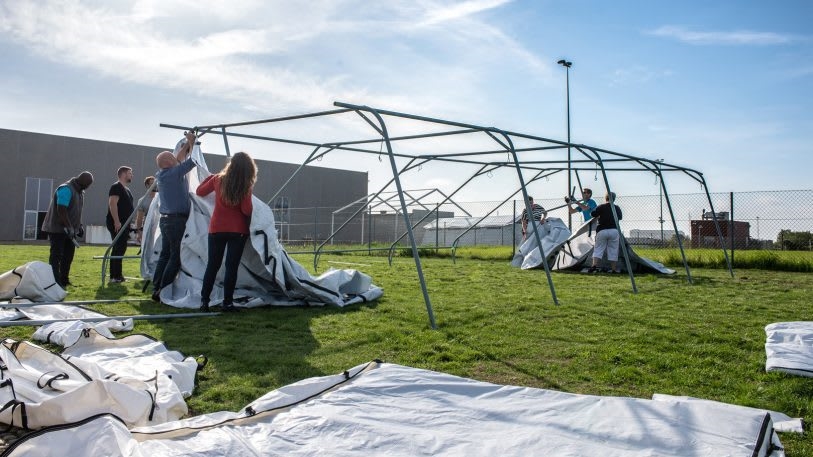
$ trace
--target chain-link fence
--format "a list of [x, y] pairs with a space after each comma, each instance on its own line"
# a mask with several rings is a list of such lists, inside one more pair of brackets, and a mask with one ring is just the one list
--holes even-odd
[[[797, 252], [806, 257], [813, 249], [813, 209], [805, 204], [813, 199], [813, 190], [796, 191], [770, 191], [715, 193], [710, 195], [712, 204], [705, 193], [629, 196], [619, 195], [616, 201], [623, 211], [622, 230], [630, 245], [651, 248], [675, 248], [678, 234], [685, 249], [774, 250]], [[409, 220], [419, 246], [434, 247], [489, 245], [517, 245], [522, 239], [519, 220], [524, 207], [520, 199], [501, 202], [474, 202], [418, 203], [408, 206]], [[375, 212], [362, 203], [342, 210], [327, 207], [293, 208], [275, 212], [280, 240], [290, 245], [316, 245], [326, 241], [331, 244], [368, 246], [394, 244], [405, 247], [409, 244], [404, 216], [391, 208]], [[562, 198], [548, 199], [536, 195], [536, 202], [548, 210], [548, 217], [559, 217], [567, 223], [569, 214]], [[570, 214], [571, 224], [574, 229], [584, 221], [581, 213]], [[604, 200], [596, 194], [596, 200], [600, 205]]]

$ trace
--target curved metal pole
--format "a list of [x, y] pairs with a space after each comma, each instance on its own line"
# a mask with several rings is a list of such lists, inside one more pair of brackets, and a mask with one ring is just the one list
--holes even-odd
[[[707, 197], [713, 217], [712, 217], [716, 230], [721, 248], [723, 252], [730, 275], [733, 279], [734, 275], [731, 263], [725, 247], [720, 227], [717, 221], [717, 214], [715, 210], [704, 178], [701, 174], [699, 177], [702, 185]], [[729, 236], [733, 236], [733, 233], [729, 233]]]
[[[306, 165], [312, 161], [314, 156], [324, 145], [317, 145], [311, 153], [305, 160], [291, 175], [272, 197], [265, 203], [270, 206], [272, 203], [279, 195], [301, 171]], [[321, 154], [323, 155], [332, 150], [336, 147], [329, 147]]]
[[[491, 210], [483, 216], [476, 222], [466, 229], [454, 239], [451, 245], [452, 259], [453, 263], [456, 263], [456, 253], [457, 245], [461, 238], [470, 231], [477, 227], [477, 225], [508, 201], [521, 191], [521, 188], [519, 188], [511, 194]], [[542, 178], [551, 176], [563, 170], [559, 170], [543, 175], [544, 170], [539, 172], [532, 178], [528, 181], [526, 185]], [[512, 219], [512, 226], [517, 222]], [[515, 228], [511, 231], [515, 233]]]
[[[438, 209], [440, 205], [444, 204], [448, 201], [458, 192], [475, 178], [481, 175], [483, 170], [489, 165], [484, 165], [478, 170], [462, 184], [449, 195], [444, 195], [445, 198], [437, 205]], [[390, 265], [392, 264], [392, 259], [395, 247], [399, 241], [401, 241], [407, 234], [406, 230], [391, 244], [388, 256], [388, 260]], [[412, 225], [412, 229], [414, 229], [433, 214], [429, 210], [425, 215]], [[440, 228], [436, 227], [436, 232]]]
[[409, 224], [409, 218], [401, 184], [399, 174], [388, 133], [386, 125], [381, 115], [375, 109], [368, 107], [360, 107], [357, 109], [366, 111], [374, 115], [378, 122], [380, 127], [380, 131], [385, 142], [396, 187], [397, 188], [405, 222], [408, 229], [411, 246], [417, 272], [426, 306], [431, 328], [435, 329], [437, 328], [434, 317], [430, 298], [428, 292], [414, 235]]
[[664, 179], [659, 167], [656, 166], [657, 174], [660, 181], [662, 191], [665, 198], [672, 223], [675, 231], [675, 235], [678, 243], [687, 277], [689, 283], [693, 285], [693, 281], [688, 263], [686, 257], [682, 241], [682, 238], [679, 233], [678, 228], [671, 203], [670, 197], [665, 185]]
[[619, 241], [624, 257], [625, 263], [631, 283], [634, 294], [638, 292], [633, 271], [632, 270], [628, 253], [627, 245], [620, 226], [620, 221], [616, 212], [614, 199], [612, 197], [612, 192], [604, 165], [600, 154], [591, 149], [591, 150], [596, 156], [597, 163], [601, 169], [602, 175], [607, 192], [610, 196], [610, 207], [619, 235]]
[[550, 268], [547, 261], [547, 257], [541, 242], [536, 222], [533, 217], [533, 212], [528, 200], [528, 195], [525, 181], [522, 174], [522, 170], [512, 141], [506, 133], [496, 128], [491, 128], [489, 132], [494, 132], [503, 136], [507, 143], [509, 153], [513, 160], [522, 192], [523, 198], [531, 228], [537, 243], [537, 246], [541, 254], [542, 262], [544, 268], [554, 304], [559, 305], [551, 275]]
[[[318, 271], [318, 262], [321, 255], [322, 249], [333, 236], [344, 227], [356, 216], [363, 210], [365, 210], [367, 205], [361, 207], [342, 224], [336, 231], [332, 233], [313, 251], [314, 255], [314, 269]], [[413, 158], [402, 168], [399, 174], [401, 174], [426, 162], [429, 160], [424, 160], [418, 164], [412, 165], [418, 159]], [[387, 187], [395, 181], [394, 177], [388, 182], [376, 193], [369, 199], [371, 200], [377, 198]], [[391, 267], [391, 259], [389, 263]]]

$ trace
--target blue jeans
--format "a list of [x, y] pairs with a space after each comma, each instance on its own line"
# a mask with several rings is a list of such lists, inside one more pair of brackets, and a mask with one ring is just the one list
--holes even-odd
[[164, 287], [172, 283], [180, 270], [181, 264], [180, 256], [181, 250], [181, 244], [183, 237], [188, 216], [186, 215], [162, 215], [160, 219], [159, 226], [161, 233], [162, 246], [160, 255], [153, 278], [154, 290], [159, 291]]
[[202, 304], [208, 304], [215, 279], [221, 265], [225, 250], [226, 256], [224, 278], [224, 295], [223, 306], [232, 305], [237, 276], [237, 272], [248, 235], [239, 233], [220, 232], [208, 234], [208, 260], [201, 291]]

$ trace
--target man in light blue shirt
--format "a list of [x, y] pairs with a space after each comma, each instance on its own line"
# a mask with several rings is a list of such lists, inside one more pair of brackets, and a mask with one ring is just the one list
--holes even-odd
[[158, 194], [160, 216], [159, 225], [161, 233], [161, 251], [153, 278], [153, 288], [152, 299], [160, 302], [160, 290], [174, 281], [181, 267], [181, 258], [180, 253], [182, 241], [191, 206], [187, 174], [196, 166], [190, 157], [193, 146], [197, 138], [193, 132], [185, 132], [186, 141], [178, 150], [176, 155], [169, 151], [162, 151], [156, 158], [156, 162], [159, 169], [155, 176], [160, 190]]
[[582, 201], [576, 201], [569, 198], [569, 197], [565, 199], [566, 203], [576, 205], [576, 207], [569, 207], [569, 212], [572, 214], [578, 212], [582, 212], [585, 222], [592, 218], [591, 213], [597, 207], [597, 203], [592, 198], [592, 191], [589, 187], [582, 190]]

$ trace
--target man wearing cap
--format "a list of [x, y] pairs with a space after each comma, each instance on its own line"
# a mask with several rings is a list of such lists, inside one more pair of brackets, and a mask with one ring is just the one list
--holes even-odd
[[70, 285], [69, 277], [70, 269], [75, 251], [75, 237], [84, 237], [84, 229], [81, 223], [84, 196], [84, 192], [93, 182], [93, 175], [88, 171], [84, 171], [79, 176], [72, 178], [58, 187], [52, 198], [42, 225], [41, 230], [48, 233], [50, 244], [49, 264], [52, 268], [55, 280], [63, 289]]

